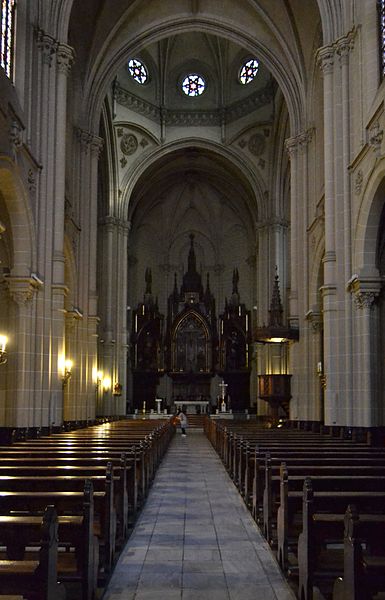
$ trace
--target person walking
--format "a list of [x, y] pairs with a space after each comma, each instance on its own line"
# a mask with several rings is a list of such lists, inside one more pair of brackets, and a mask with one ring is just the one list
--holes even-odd
[[178, 415], [179, 419], [182, 437], [186, 437], [186, 429], [188, 425], [188, 422], [187, 417], [183, 411], [180, 411]]

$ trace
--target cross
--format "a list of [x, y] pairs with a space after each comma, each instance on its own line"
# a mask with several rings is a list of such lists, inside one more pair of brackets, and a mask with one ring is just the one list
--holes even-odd
[[223, 382], [219, 384], [219, 388], [221, 389], [221, 395], [223, 401], [225, 399], [226, 389], [228, 386], [228, 384], [224, 383], [223, 379], [222, 381]]

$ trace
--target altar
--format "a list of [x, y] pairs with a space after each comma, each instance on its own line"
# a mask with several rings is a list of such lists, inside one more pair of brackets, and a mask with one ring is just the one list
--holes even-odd
[[181, 410], [187, 414], [206, 414], [208, 411], [209, 401], [205, 400], [175, 400], [174, 405], [177, 410]]

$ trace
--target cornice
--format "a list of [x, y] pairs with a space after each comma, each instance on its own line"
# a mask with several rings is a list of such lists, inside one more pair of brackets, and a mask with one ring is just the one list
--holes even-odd
[[273, 99], [275, 91], [275, 86], [270, 81], [264, 88], [255, 92], [246, 98], [238, 101], [226, 108], [221, 108], [213, 110], [203, 110], [199, 111], [187, 110], [172, 110], [165, 108], [161, 109], [155, 105], [147, 101], [140, 98], [122, 87], [117, 83], [113, 87], [114, 98], [117, 103], [130, 109], [158, 123], [162, 120], [169, 126], [195, 126], [199, 125], [206, 126], [217, 126], [224, 122], [230, 123], [265, 105], [269, 104]]

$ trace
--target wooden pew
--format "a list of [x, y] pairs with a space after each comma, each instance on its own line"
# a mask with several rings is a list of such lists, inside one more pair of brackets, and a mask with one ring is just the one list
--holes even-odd
[[[82, 515], [84, 496], [84, 491], [77, 490], [63, 491], [52, 490], [48, 483], [42, 491], [0, 491], [0, 514], [31, 513], [41, 511], [47, 503], [54, 505], [59, 515]], [[111, 571], [115, 555], [116, 521], [116, 514], [113, 501], [113, 481], [110, 468], [105, 481], [105, 489], [93, 493], [94, 506], [94, 534], [98, 537], [100, 553], [99, 570], [101, 574], [106, 574]]]
[[134, 450], [130, 453], [123, 453], [119, 451], [112, 451], [104, 450], [92, 451], [80, 449], [66, 450], [56, 450], [52, 448], [47, 450], [43, 448], [33, 449], [29, 452], [11, 448], [8, 452], [0, 450], [0, 468], [5, 467], [10, 468], [24, 466], [33, 468], [38, 467], [72, 467], [106, 466], [108, 462], [112, 463], [114, 469], [121, 469], [124, 462], [127, 475], [123, 475], [122, 480], [126, 478], [128, 502], [131, 510], [131, 514], [135, 515], [139, 504], [143, 502], [147, 491], [148, 482], [145, 477], [142, 456]]
[[280, 469], [279, 486], [280, 492], [277, 516], [277, 559], [284, 572], [290, 570], [291, 574], [296, 570], [288, 560], [289, 549], [296, 551], [297, 543], [302, 525], [301, 515], [302, 509], [303, 486], [307, 475], [311, 474], [313, 482], [318, 491], [322, 490], [337, 491], [342, 489], [359, 491], [371, 488], [380, 491], [385, 491], [385, 482], [384, 467], [356, 466], [330, 466], [322, 465], [309, 467], [295, 466], [288, 467], [286, 463], [282, 463]]
[[3, 594], [18, 594], [29, 600], [65, 600], [66, 596], [64, 586], [57, 583], [57, 537], [58, 525], [56, 512], [54, 506], [47, 506], [38, 526], [40, 547], [38, 560], [0, 560], [0, 589]]
[[[78, 516], [70, 515], [59, 515], [58, 520], [58, 548], [64, 548], [64, 552], [58, 552], [57, 559], [57, 574], [60, 581], [65, 583], [77, 584], [79, 589], [76, 596], [84, 600], [91, 600], [95, 597], [97, 582], [99, 554], [98, 540], [94, 534], [94, 525], [93, 521], [94, 511], [92, 482], [88, 480], [84, 486], [83, 514]], [[4, 546], [6, 550], [6, 559], [11, 560], [24, 560], [33, 553], [33, 548], [36, 544], [36, 528], [41, 524], [41, 516], [35, 516], [35, 513], [29, 513], [23, 512], [23, 514], [0, 515], [0, 547]]]
[[384, 510], [385, 504], [385, 492], [373, 491], [341, 491], [321, 492], [313, 491], [312, 482], [309, 477], [304, 483], [302, 517], [302, 531], [298, 539], [298, 549], [299, 597], [303, 600], [312, 600], [314, 587], [320, 587], [331, 593], [333, 583], [343, 569], [343, 555], [344, 521], [345, 507], [352, 503], [357, 504], [361, 512], [380, 512]]
[[267, 477], [266, 472], [266, 460], [271, 461], [271, 466], [275, 465], [279, 467], [283, 460], [288, 465], [308, 467], [308, 475], [311, 475], [311, 469], [315, 466], [319, 466], [338, 467], [342, 465], [346, 468], [351, 467], [367, 466], [374, 467], [385, 467], [385, 453], [383, 450], [371, 449], [371, 452], [362, 452], [361, 449], [355, 450], [353, 448], [349, 451], [342, 450], [338, 452], [336, 449], [330, 450], [313, 446], [313, 448], [306, 450], [299, 448], [298, 452], [290, 450], [270, 451], [260, 454], [256, 453], [253, 460], [254, 472], [252, 494], [252, 513], [255, 520], [258, 520]]
[[385, 515], [369, 514], [358, 514], [356, 506], [349, 504], [344, 519], [344, 557], [343, 576], [336, 579], [333, 589], [333, 600], [370, 600], [380, 592], [385, 593]]
[[[65, 449], [63, 447], [30, 445], [27, 450], [23, 447], [12, 447], [7, 450], [0, 447], [0, 465], [4, 465], [19, 464], [21, 459], [24, 464], [44, 464], [51, 465], [55, 459], [62, 459], [62, 464], [87, 464], [98, 461], [100, 465], [108, 462], [119, 463], [124, 455], [127, 468], [134, 466], [134, 471], [127, 478], [127, 496], [132, 500], [135, 512], [144, 501], [147, 495], [150, 483], [150, 475], [145, 454], [140, 448], [132, 448], [128, 451], [125, 446], [111, 448], [107, 445], [103, 447], [87, 447], [67, 445]], [[133, 485], [131, 491], [129, 485]]]

